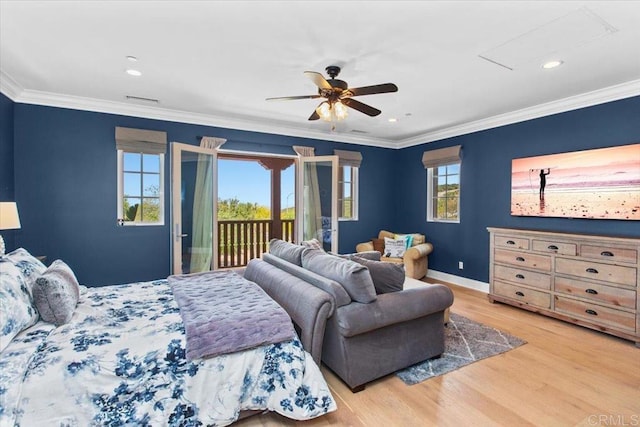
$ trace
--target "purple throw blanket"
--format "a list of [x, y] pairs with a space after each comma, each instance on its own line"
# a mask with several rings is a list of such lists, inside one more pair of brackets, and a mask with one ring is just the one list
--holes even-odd
[[186, 355], [189, 360], [225, 354], [252, 348], [262, 345], [276, 343], [295, 338], [295, 332], [290, 318], [286, 311], [272, 299], [257, 285], [230, 271], [215, 271], [194, 274], [169, 276], [168, 280], [179, 308], [186, 332]]

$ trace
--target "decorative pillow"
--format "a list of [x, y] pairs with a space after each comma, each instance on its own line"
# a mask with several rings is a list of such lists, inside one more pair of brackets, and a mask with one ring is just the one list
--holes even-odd
[[353, 261], [335, 256], [322, 251], [311, 249], [305, 249], [302, 255], [302, 267], [322, 276], [340, 283], [352, 299], [357, 302], [364, 303], [369, 303], [376, 300], [375, 288], [370, 274], [367, 268]]
[[386, 237], [384, 239], [385, 243], [385, 247], [383, 255], [386, 257], [395, 257], [402, 258], [406, 250], [406, 241], [404, 238], [400, 239], [393, 239]]
[[384, 253], [384, 249], [385, 245], [384, 239], [374, 238], [373, 237], [372, 242], [374, 250], [379, 252], [382, 254]]
[[405, 239], [405, 249], [409, 249], [413, 244], [414, 236], [410, 234], [403, 235], [401, 234], [395, 234], [394, 238], [397, 239]]
[[31, 296], [26, 284], [24, 276], [18, 267], [5, 256], [0, 259], [0, 353], [18, 333], [36, 323], [38, 319], [38, 313], [31, 301]]
[[369, 270], [377, 294], [381, 294], [399, 291], [403, 290], [403, 286], [405, 279], [405, 272], [402, 264], [391, 263], [389, 262], [375, 261], [363, 258], [354, 255], [351, 259], [356, 262], [367, 267]]
[[47, 268], [43, 263], [33, 256], [24, 248], [19, 248], [4, 256], [7, 258], [15, 265], [16, 265], [21, 272], [30, 294], [36, 278], [42, 274]]
[[301, 242], [301, 245], [307, 248], [322, 250], [324, 250], [323, 246], [321, 244], [316, 238], [310, 240], [304, 241]]
[[70, 321], [79, 299], [80, 291], [79, 284], [73, 272], [66, 263], [60, 260], [56, 260], [50, 266], [41, 276], [37, 278], [33, 290], [33, 294], [36, 306], [42, 319], [57, 326], [64, 324]]
[[306, 248], [303, 246], [297, 245], [278, 239], [272, 239], [270, 242], [269, 253], [277, 257], [294, 264], [302, 267], [301, 259], [302, 253]]

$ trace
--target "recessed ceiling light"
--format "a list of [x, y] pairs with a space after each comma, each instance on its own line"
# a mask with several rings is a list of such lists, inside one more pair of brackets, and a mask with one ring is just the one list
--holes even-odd
[[127, 56], [126, 59], [131, 62], [137, 62], [138, 60], [138, 58], [134, 56]]
[[390, 118], [389, 117], [388, 122], [394, 123], [398, 121], [397, 118]]
[[134, 69], [128, 69], [127, 68], [126, 73], [132, 76], [140, 76], [143, 74], [139, 71]]
[[559, 60], [553, 60], [545, 63], [544, 63], [542, 67], [545, 69], [550, 69], [555, 68], [563, 64], [563, 61]]

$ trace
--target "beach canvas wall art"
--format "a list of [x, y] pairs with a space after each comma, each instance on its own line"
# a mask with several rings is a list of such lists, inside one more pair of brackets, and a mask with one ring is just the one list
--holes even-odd
[[511, 216], [533, 216], [602, 219], [640, 220], [640, 144], [629, 145], [516, 159], [512, 159], [511, 198]]

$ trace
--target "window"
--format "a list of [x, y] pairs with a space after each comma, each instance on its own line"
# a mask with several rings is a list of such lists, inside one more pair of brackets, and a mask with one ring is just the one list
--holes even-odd
[[427, 220], [439, 222], [460, 222], [460, 176], [461, 172], [460, 145], [443, 149], [429, 151], [424, 153], [423, 158], [423, 163], [427, 171]]
[[161, 132], [122, 128], [118, 127], [116, 131], [116, 143], [118, 159], [118, 185], [117, 216], [119, 225], [164, 225], [164, 152], [166, 148], [166, 134]]
[[338, 150], [334, 150], [334, 154], [339, 157], [338, 186], [338, 198], [339, 220], [358, 220], [358, 175], [359, 169], [362, 159], [362, 155], [358, 152]]

